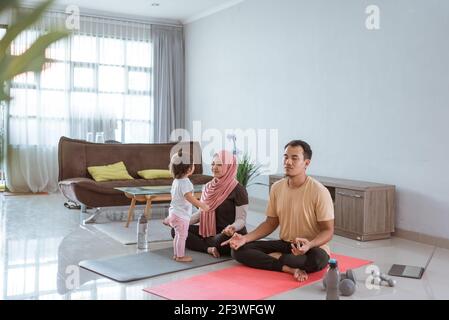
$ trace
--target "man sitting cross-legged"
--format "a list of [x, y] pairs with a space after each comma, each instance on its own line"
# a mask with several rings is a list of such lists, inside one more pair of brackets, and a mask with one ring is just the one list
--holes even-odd
[[[305, 281], [308, 277], [307, 273], [315, 272], [323, 269], [327, 264], [330, 256], [329, 241], [333, 238], [334, 224], [334, 214], [333, 203], [330, 193], [321, 183], [306, 175], [306, 170], [311, 161], [312, 151], [310, 147], [305, 141], [295, 140], [285, 146], [284, 160], [285, 178], [273, 184], [266, 213], [267, 217], [265, 222], [261, 223], [255, 230], [245, 235], [235, 233], [232, 238], [221, 245], [229, 244], [232, 249], [232, 257], [241, 263], [254, 268], [290, 273], [299, 281]], [[272, 233], [280, 225], [280, 240], [268, 241], [259, 240]]]

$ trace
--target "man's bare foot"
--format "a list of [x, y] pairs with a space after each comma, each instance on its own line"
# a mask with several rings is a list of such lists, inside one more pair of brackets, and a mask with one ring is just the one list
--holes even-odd
[[285, 265], [282, 267], [282, 271], [287, 273], [292, 274], [295, 279], [300, 282], [306, 281], [308, 278], [308, 276], [306, 272], [300, 269], [291, 268], [291, 267]]
[[219, 258], [220, 256], [220, 254], [217, 248], [215, 247], [209, 247], [207, 250], [207, 252], [215, 258]]
[[184, 256], [182, 257], [176, 257], [175, 261], [176, 260], [178, 262], [189, 262], [193, 261], [192, 257], [188, 256]]
[[278, 252], [272, 252], [274, 253], [270, 253], [269, 255], [274, 258], [278, 260], [279, 260], [279, 259], [282, 255], [282, 253]]
[[306, 272], [300, 269], [296, 269], [294, 273], [294, 278], [300, 282], [303, 282], [307, 280], [308, 278], [308, 276]]

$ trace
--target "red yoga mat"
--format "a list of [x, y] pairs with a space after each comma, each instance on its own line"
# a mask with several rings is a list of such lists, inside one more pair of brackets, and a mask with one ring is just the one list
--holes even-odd
[[[315, 273], [309, 274], [308, 280], [302, 283], [295, 280], [292, 275], [280, 272], [261, 270], [240, 265], [221, 270], [215, 271], [181, 280], [175, 281], [165, 284], [144, 289], [144, 291], [172, 300], [255, 300], [264, 299], [283, 292], [308, 285], [322, 279], [326, 272], [326, 269]], [[332, 258], [337, 258], [340, 272], [344, 272], [349, 269], [355, 269], [372, 263], [372, 261], [359, 259], [341, 255], [333, 254]]]

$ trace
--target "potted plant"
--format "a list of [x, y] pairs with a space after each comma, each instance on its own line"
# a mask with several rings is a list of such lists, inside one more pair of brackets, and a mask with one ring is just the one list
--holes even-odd
[[226, 137], [233, 142], [233, 153], [237, 158], [238, 160], [237, 179], [240, 184], [246, 188], [252, 185], [265, 185], [267, 184], [253, 182], [254, 179], [263, 174], [262, 165], [254, 163], [251, 159], [250, 155], [247, 153], [243, 154], [241, 159], [238, 158], [239, 151], [237, 150], [236, 143], [237, 138], [235, 134], [231, 134]]
[[264, 185], [266, 184], [253, 182], [255, 178], [259, 176], [263, 173], [261, 165], [253, 162], [250, 157], [246, 152], [239, 161], [237, 172], [237, 179], [241, 185], [242, 185], [246, 188], [254, 184], [259, 185]]

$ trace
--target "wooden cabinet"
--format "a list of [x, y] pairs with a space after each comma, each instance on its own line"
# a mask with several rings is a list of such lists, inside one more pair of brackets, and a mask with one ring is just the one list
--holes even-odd
[[[375, 240], [389, 238], [394, 231], [395, 215], [395, 186], [369, 182], [349, 180], [318, 176], [310, 176], [323, 184], [330, 192], [334, 203], [335, 213], [335, 234], [361, 241]], [[275, 182], [284, 177], [281, 175], [272, 175], [269, 177], [270, 187]]]

